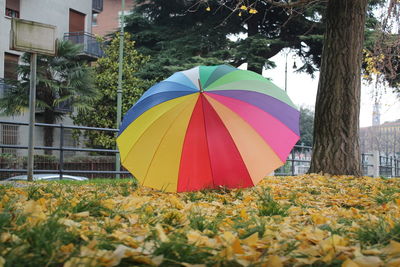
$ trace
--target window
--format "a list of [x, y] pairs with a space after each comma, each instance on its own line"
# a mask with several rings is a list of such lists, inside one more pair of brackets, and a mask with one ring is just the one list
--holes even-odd
[[19, 56], [14, 54], [9, 53], [5, 53], [4, 56], [4, 77], [6, 80], [9, 79], [17, 80], [18, 76], [17, 72], [17, 68], [19, 59]]
[[17, 71], [19, 56], [17, 55], [12, 54], [8, 53], [4, 53], [4, 79], [0, 79], [0, 98], [4, 97], [5, 90], [10, 89], [9, 80], [17, 80], [18, 76]]
[[92, 16], [92, 26], [97, 26], [98, 24], [97, 17], [98, 19], [98, 13], [93, 13]]
[[84, 32], [85, 30], [85, 17], [86, 15], [75, 10], [71, 9], [69, 11], [69, 32]]
[[[2, 144], [11, 145], [18, 145], [18, 132], [19, 126], [2, 124], [4, 125], [1, 125], [1, 132]], [[15, 155], [17, 154], [17, 150], [12, 148], [3, 148], [2, 151], [2, 153], [10, 154]]]
[[9, 17], [14, 17], [19, 18], [20, 16], [20, 0], [6, 0], [6, 4], [5, 15]]

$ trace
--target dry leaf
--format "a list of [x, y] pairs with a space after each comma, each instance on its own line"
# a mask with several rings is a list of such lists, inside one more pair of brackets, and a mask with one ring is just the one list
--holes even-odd
[[342, 264], [341, 267], [359, 267], [359, 265], [350, 259], [345, 260]]
[[360, 267], [378, 267], [383, 266], [383, 262], [382, 261], [379, 257], [373, 256], [365, 256], [361, 257], [356, 257], [353, 261]]
[[275, 255], [270, 255], [267, 257], [267, 261], [261, 266], [264, 267], [282, 267], [284, 266], [279, 256]]
[[165, 233], [164, 230], [160, 224], [156, 224], [156, 226], [155, 227], [159, 237], [162, 242], [168, 242], [169, 240], [169, 239]]

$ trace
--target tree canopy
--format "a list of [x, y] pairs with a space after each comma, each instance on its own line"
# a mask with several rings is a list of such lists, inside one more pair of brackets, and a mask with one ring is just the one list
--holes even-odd
[[[319, 66], [322, 44], [323, 24], [319, 17], [324, 5], [315, 5], [312, 9], [298, 15], [289, 14], [284, 8], [278, 7], [262, 1], [253, 1], [248, 7], [233, 11], [235, 7], [235, 1], [230, 1], [221, 6], [219, 1], [212, 0], [206, 2], [177, 0], [173, 1], [164, 1], [160, 0], [146, 1], [141, 0], [128, 19], [126, 30], [131, 33], [136, 42], [137, 50], [146, 55], [150, 55], [151, 59], [142, 72], [143, 76], [147, 78], [163, 78], [175, 71], [189, 68], [195, 65], [205, 64], [212, 65], [223, 63], [228, 63], [236, 67], [248, 61], [251, 70], [261, 73], [263, 67], [268, 68], [273, 67], [274, 63], [268, 60], [286, 47], [292, 48], [305, 64], [298, 69], [312, 73]], [[252, 5], [258, 9], [251, 9]]]
[[304, 107], [300, 107], [300, 139], [298, 143], [298, 144], [302, 144], [306, 146], [312, 146], [313, 144], [313, 135], [314, 115], [314, 111], [308, 108]]
[[[269, 59], [285, 48], [289, 48], [303, 62], [296, 70], [312, 74], [320, 68], [323, 36], [325, 29], [325, 23], [324, 16], [326, 8], [326, 1], [291, 1], [291, 3], [300, 2], [296, 6], [288, 8], [284, 1], [257, 0], [245, 1], [228, 1], [210, 0], [206, 1], [192, 0], [179, 0], [169, 1], [155, 0], [151, 1], [139, 0], [131, 15], [127, 19], [128, 23], [126, 30], [131, 33], [139, 52], [152, 57], [139, 74], [145, 78], [155, 78], [160, 80], [179, 70], [187, 69], [196, 65], [213, 65], [227, 63], [237, 67], [244, 63], [248, 63], [248, 69], [261, 73], [263, 68], [271, 68], [276, 65]], [[367, 15], [366, 32], [367, 44], [372, 45], [377, 36], [372, 33], [379, 22], [374, 13], [375, 8], [385, 2], [384, 0], [370, 0]], [[302, 2], [310, 2], [305, 4], [301, 5]]]
[[[100, 95], [92, 105], [93, 108], [89, 110], [81, 110], [73, 117], [74, 123], [88, 126], [108, 128], [115, 128], [116, 122], [116, 104], [118, 80], [119, 35], [115, 35], [108, 47], [105, 50], [105, 56], [98, 60], [94, 68], [95, 76], [95, 85], [98, 90]], [[153, 82], [136, 77], [136, 74], [144, 64], [148, 61], [148, 57], [142, 55], [135, 50], [134, 42], [130, 40], [131, 36], [125, 32], [124, 45], [123, 78], [123, 84], [122, 88], [123, 92], [122, 114], [125, 114], [130, 107], [137, 101], [144, 91], [150, 87]], [[115, 137], [113, 133], [107, 134], [103, 132], [89, 131], [84, 134], [88, 137], [88, 142], [91, 147], [100, 148], [115, 148]]]

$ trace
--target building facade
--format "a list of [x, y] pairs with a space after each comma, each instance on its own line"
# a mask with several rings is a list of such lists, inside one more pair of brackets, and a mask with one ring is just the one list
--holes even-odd
[[[120, 26], [120, 19], [122, 8], [122, 0], [104, 0], [103, 5], [103, 10], [101, 13], [97, 13], [93, 14], [92, 27], [93, 33], [101, 36], [105, 36], [114, 32], [118, 30]], [[129, 14], [134, 6], [134, 0], [125, 0], [125, 5], [124, 14], [127, 15]]]
[[[100, 44], [96, 44], [94, 36], [91, 35], [92, 29], [92, 21], [93, 13], [101, 12], [103, 0], [29, 0], [0, 0], [0, 7], [1, 11], [0, 20], [0, 98], [7, 86], [3, 79], [17, 79], [16, 67], [22, 54], [21, 52], [9, 50], [11, 22], [11, 18], [15, 17], [56, 26], [56, 35], [59, 40], [68, 39], [73, 42], [82, 44], [82, 55], [92, 60], [99, 56], [99, 52]], [[28, 130], [26, 126], [19, 126], [0, 124], [0, 143], [14, 145], [26, 145], [28, 140], [27, 136]], [[26, 111], [23, 115], [9, 117], [1, 116], [0, 120], [7, 121], [28, 122], [28, 114]], [[43, 128], [36, 127], [35, 132], [35, 145], [43, 145]], [[8, 153], [15, 154], [16, 151], [9, 149], [2, 149], [1, 153]], [[67, 124], [72, 124], [72, 121], [67, 115], [62, 123]], [[58, 138], [54, 138], [54, 146], [58, 146]], [[20, 151], [19, 154], [27, 152], [25, 151]], [[58, 135], [57, 130], [53, 134]], [[72, 136], [69, 141], [73, 142]]]
[[378, 125], [372, 125], [374, 126], [360, 128], [360, 144], [362, 153], [372, 153], [376, 151], [382, 156], [394, 157], [399, 158], [400, 156], [400, 120], [388, 122]]

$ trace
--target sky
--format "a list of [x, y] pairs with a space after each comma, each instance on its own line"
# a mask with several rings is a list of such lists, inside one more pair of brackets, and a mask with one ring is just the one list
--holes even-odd
[[[314, 109], [318, 84], [318, 79], [319, 73], [316, 73], [315, 77], [313, 80], [310, 75], [303, 73], [300, 74], [294, 73], [293, 65], [295, 60], [298, 67], [302, 64], [298, 58], [297, 60], [289, 53], [288, 58], [287, 91], [289, 96], [294, 103], [299, 106], [304, 106]], [[382, 94], [381, 106], [380, 110], [381, 116], [380, 122], [391, 121], [400, 119], [400, 99], [398, 98], [388, 89], [386, 93]], [[360, 127], [372, 126], [373, 98], [373, 86], [369, 86], [363, 83], [361, 90], [361, 100], [360, 123]], [[264, 71], [262, 75], [272, 79], [272, 82], [284, 90], [285, 78], [285, 57], [283, 53], [281, 53], [270, 59], [276, 63], [277, 67], [273, 69]]]

